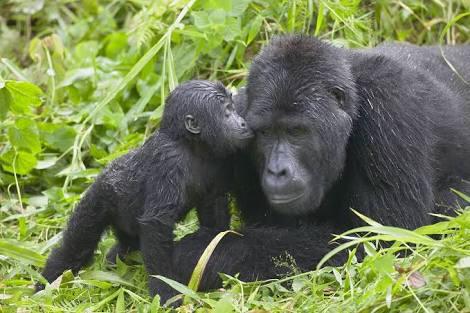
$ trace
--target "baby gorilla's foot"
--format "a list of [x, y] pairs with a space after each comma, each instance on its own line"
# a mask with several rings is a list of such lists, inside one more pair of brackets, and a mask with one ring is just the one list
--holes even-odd
[[114, 265], [116, 264], [116, 257], [119, 257], [120, 260], [124, 260], [129, 253], [135, 250], [129, 246], [121, 244], [122, 243], [117, 243], [111, 248], [107, 254], [106, 259], [109, 264]]

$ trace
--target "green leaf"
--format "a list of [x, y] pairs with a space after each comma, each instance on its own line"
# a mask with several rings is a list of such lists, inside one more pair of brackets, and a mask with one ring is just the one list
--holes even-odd
[[40, 267], [44, 266], [45, 262], [45, 257], [38, 253], [32, 250], [22, 246], [19, 242], [8, 241], [4, 239], [0, 239], [0, 254], [9, 257], [25, 264], [34, 265]]
[[30, 119], [23, 118], [17, 120], [14, 125], [10, 126], [8, 130], [8, 138], [11, 144], [20, 149], [29, 150], [33, 154], [38, 154], [41, 150], [41, 144], [39, 138], [39, 133], [38, 128], [35, 121]]
[[217, 10], [213, 10], [209, 15], [209, 20], [211, 24], [218, 24], [220, 25], [225, 24], [226, 18], [226, 13], [224, 10], [220, 9], [215, 9]]
[[225, 11], [229, 11], [231, 10], [233, 5], [233, 1], [231, 0], [205, 0], [203, 4], [203, 8], [204, 10], [213, 9], [221, 9]]
[[241, 24], [239, 19], [237, 18], [229, 17], [231, 18], [227, 18], [224, 29], [224, 40], [228, 42], [232, 41], [233, 40], [240, 35], [241, 31]]
[[250, 0], [235, 0], [237, 1], [233, 1], [232, 4], [231, 15], [236, 16], [242, 16], [245, 11], [250, 3], [253, 2]]
[[121, 289], [116, 301], [115, 313], [122, 313], [126, 312], [125, 309], [124, 293], [122, 289]]
[[470, 196], [467, 195], [455, 189], [452, 189], [451, 187], [452, 192], [453, 192], [461, 198], [467, 202], [470, 203]]
[[235, 309], [233, 304], [225, 297], [216, 302], [213, 313], [228, 313], [235, 312]]
[[198, 294], [197, 293], [186, 286], [178, 282], [168, 278], [158, 275], [151, 275], [163, 281], [174, 289], [181, 293], [182, 294], [196, 300], [200, 300], [200, 298]]
[[421, 244], [433, 246], [436, 245], [440, 245], [439, 241], [437, 241], [425, 235], [420, 234], [417, 232], [409, 230], [396, 227], [386, 226], [364, 226], [349, 230], [334, 238], [335, 239], [357, 233], [373, 233], [385, 235], [391, 239], [388, 240], [393, 240], [403, 242], [408, 242], [417, 244]]
[[49, 157], [41, 160], [38, 160], [37, 164], [35, 167], [35, 169], [46, 169], [51, 167], [55, 165], [59, 159], [58, 157], [54, 156], [53, 157]]
[[124, 279], [117, 274], [113, 272], [101, 271], [98, 270], [94, 271], [88, 271], [81, 275], [81, 278], [85, 280], [95, 280], [108, 282], [127, 286], [133, 286], [129, 282]]
[[464, 268], [470, 268], [470, 256], [468, 256], [460, 259], [455, 266], [457, 268], [463, 269]]
[[384, 274], [388, 274], [393, 272], [394, 268], [393, 263], [394, 265], [395, 258], [393, 254], [384, 254], [386, 255], [379, 256], [375, 258], [373, 263], [375, 268], [376, 272]]
[[190, 280], [187, 286], [193, 290], [197, 291], [199, 284], [201, 280], [206, 266], [209, 261], [212, 254], [219, 243], [223, 238], [223, 237], [229, 233], [233, 233], [242, 236], [242, 235], [232, 230], [228, 230], [218, 233], [212, 240], [206, 248], [203, 253], [199, 259], [193, 272]]
[[25, 175], [35, 168], [36, 164], [37, 164], [37, 160], [34, 155], [28, 152], [23, 151], [19, 151], [15, 157], [15, 150], [10, 150], [3, 154], [0, 158], [2, 162], [2, 166], [5, 171], [12, 173], [16, 173], [21, 175]]
[[105, 49], [105, 53], [107, 57], [112, 58], [116, 58], [120, 53], [125, 51], [128, 46], [128, 38], [126, 34], [122, 32], [115, 32], [117, 33], [113, 33], [106, 38], [107, 44]]
[[11, 96], [9, 92], [6, 88], [1, 88], [0, 91], [0, 119], [4, 119], [11, 105], [12, 100]]
[[41, 137], [45, 144], [50, 147], [58, 150], [64, 152], [74, 144], [74, 140], [76, 135], [76, 132], [74, 128], [65, 124], [40, 123], [39, 126]]
[[371, 226], [375, 226], [377, 227], [382, 226], [381, 224], [362, 214], [355, 210], [351, 208], [351, 211], [354, 213], [365, 222], [369, 225]]
[[198, 29], [203, 30], [210, 26], [211, 24], [208, 13], [204, 11], [201, 11], [197, 12], [192, 12], [191, 15], [192, 16], [194, 20], [194, 24]]
[[246, 44], [250, 44], [258, 34], [262, 24], [263, 18], [261, 15], [258, 15], [251, 23], [250, 27], [246, 41]]
[[12, 98], [11, 105], [11, 110], [17, 113], [24, 113], [29, 111], [30, 106], [36, 107], [40, 105], [42, 101], [40, 97], [44, 95], [41, 89], [35, 85], [31, 83], [22, 81], [6, 81], [6, 87], [10, 93]]
[[91, 77], [95, 74], [94, 69], [91, 67], [87, 67], [85, 68], [79, 68], [71, 70], [66, 72], [65, 77], [58, 86], [58, 88], [69, 86], [74, 84], [75, 82], [87, 79]]

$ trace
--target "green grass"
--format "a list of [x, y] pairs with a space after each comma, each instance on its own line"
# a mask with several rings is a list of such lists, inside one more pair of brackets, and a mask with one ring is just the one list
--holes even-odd
[[[273, 35], [288, 32], [314, 34], [337, 45], [351, 47], [372, 46], [385, 40], [404, 40], [418, 44], [453, 44], [470, 42], [470, 2], [466, 0], [386, 0], [372, 1], [318, 0], [295, 1], [209, 0], [204, 1], [96, 0], [60, 0], [56, 1], [0, 0], [0, 312], [163, 312], [157, 298], [151, 299], [147, 296], [146, 276], [139, 253], [132, 256], [135, 265], [120, 263], [114, 268], [106, 266], [104, 255], [114, 242], [113, 236], [105, 236], [96, 252], [94, 263], [75, 277], [69, 272], [40, 294], [33, 295], [31, 285], [40, 278], [40, 269], [52, 247], [60, 240], [61, 232], [74, 205], [99, 172], [109, 161], [139, 145], [158, 127], [166, 94], [180, 82], [192, 78], [217, 79], [234, 88], [243, 85], [252, 58]], [[298, 273], [292, 260], [287, 256], [278, 260], [292, 265], [292, 275], [268, 282], [243, 283], [232, 277], [226, 277], [224, 289], [207, 294], [194, 293], [184, 286], [178, 286], [187, 296], [182, 312], [293, 312], [470, 312], [470, 209], [461, 209], [458, 217], [413, 232], [380, 225], [370, 221], [362, 233], [367, 239], [349, 236], [345, 247], [351, 251], [349, 260], [344, 266], [336, 268], [326, 267], [306, 273]], [[174, 230], [178, 239], [197, 228], [197, 222], [193, 212]], [[368, 256], [359, 264], [354, 255], [357, 246], [364, 246]], [[380, 249], [377, 240], [391, 241], [391, 248]], [[233, 226], [240, 224], [235, 215]]]

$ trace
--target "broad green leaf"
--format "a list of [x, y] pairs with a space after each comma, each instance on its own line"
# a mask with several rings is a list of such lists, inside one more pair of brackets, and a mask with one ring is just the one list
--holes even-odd
[[228, 42], [229, 42], [240, 36], [241, 30], [241, 24], [239, 18], [229, 17], [226, 21], [224, 29], [224, 40]]
[[209, 19], [209, 14], [205, 11], [200, 11], [196, 12], [192, 12], [191, 15], [194, 20], [194, 25], [195, 27], [201, 30], [205, 30], [206, 28], [211, 26], [211, 23]]
[[107, 44], [105, 50], [106, 56], [110, 58], [116, 58], [120, 53], [125, 51], [128, 47], [128, 38], [126, 34], [122, 32], [115, 32], [117, 33], [113, 33], [106, 38]]
[[69, 86], [73, 84], [78, 81], [86, 79], [92, 77], [95, 73], [93, 68], [91, 67], [87, 67], [85, 68], [80, 68], [71, 70], [66, 72], [65, 77], [58, 86], [59, 88]]
[[14, 125], [10, 126], [8, 130], [8, 138], [11, 144], [20, 149], [29, 150], [33, 154], [38, 154], [41, 150], [41, 144], [39, 138], [39, 133], [38, 128], [35, 121], [30, 119], [22, 118], [16, 121]]
[[236, 16], [242, 16], [245, 11], [250, 3], [253, 2], [250, 0], [236, 0], [232, 2], [231, 15]]
[[213, 312], [216, 313], [228, 313], [235, 312], [235, 308], [233, 304], [226, 298], [228, 297], [225, 297], [221, 299], [215, 304]]
[[80, 64], [89, 66], [93, 65], [94, 61], [95, 58], [98, 53], [100, 46], [100, 44], [96, 41], [84, 41], [82, 42], [81, 42], [75, 47], [74, 56], [77, 60], [80, 60]]
[[225, 11], [221, 9], [217, 9], [210, 12], [209, 17], [209, 22], [216, 25], [218, 24], [220, 25], [225, 24], [226, 18], [227, 15]]
[[227, 12], [231, 10], [233, 5], [233, 1], [238, 1], [236, 0], [205, 0], [204, 2], [203, 0], [202, 6], [203, 10], [216, 9], [222, 9]]
[[12, 99], [10, 94], [8, 90], [5, 88], [0, 88], [0, 119], [4, 119], [6, 116], [9, 109], [10, 108]]
[[42, 103], [41, 97], [43, 93], [41, 89], [35, 85], [31, 83], [22, 81], [6, 81], [6, 87], [10, 93], [12, 99], [10, 107], [13, 112], [18, 113], [24, 113], [29, 111], [30, 106], [38, 106]]
[[3, 154], [0, 158], [2, 162], [2, 166], [5, 171], [12, 173], [16, 173], [22, 175], [28, 174], [32, 170], [34, 169], [37, 163], [37, 160], [33, 154], [23, 151], [19, 151], [16, 155], [15, 159], [15, 150], [10, 150]]
[[73, 145], [76, 134], [76, 132], [74, 128], [65, 124], [59, 124], [45, 123], [39, 123], [41, 138], [47, 146], [60, 151], [65, 151]]
[[40, 160], [39, 159], [35, 168], [38, 169], [46, 169], [51, 167], [55, 165], [59, 159], [58, 157], [54, 156], [52, 157], [47, 158]]
[[377, 256], [374, 260], [373, 264], [375, 269], [378, 273], [387, 274], [391, 273], [395, 270], [393, 265], [395, 260], [395, 257], [391, 254], [384, 254], [386, 255]]

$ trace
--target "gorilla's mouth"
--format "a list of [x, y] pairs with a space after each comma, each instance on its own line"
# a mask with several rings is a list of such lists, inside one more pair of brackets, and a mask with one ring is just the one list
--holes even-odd
[[288, 204], [293, 202], [303, 197], [304, 196], [304, 192], [302, 192], [302, 193], [294, 195], [276, 195], [269, 197], [269, 202], [276, 205], [277, 204]]

